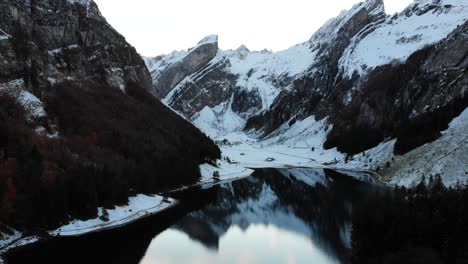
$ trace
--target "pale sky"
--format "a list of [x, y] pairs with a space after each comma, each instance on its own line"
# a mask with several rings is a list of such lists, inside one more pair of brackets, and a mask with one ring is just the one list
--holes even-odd
[[[195, 45], [204, 37], [211, 34], [219, 34], [219, 44], [221, 49], [236, 49], [242, 44], [246, 45], [250, 50], [258, 50], [267, 49], [275, 51], [282, 50], [309, 39], [315, 31], [329, 19], [338, 15], [341, 10], [350, 8], [361, 0], [238, 0], [234, 1], [220, 0], [95, 0], [104, 16], [113, 27], [126, 37], [127, 41], [137, 48], [138, 52], [144, 56], [153, 56], [169, 53], [174, 50], [185, 50]], [[387, 13], [392, 14], [403, 9], [413, 0], [384, 0]]]

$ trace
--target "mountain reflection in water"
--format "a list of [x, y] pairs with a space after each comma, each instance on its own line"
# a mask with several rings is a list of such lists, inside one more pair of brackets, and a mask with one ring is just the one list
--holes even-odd
[[178, 207], [120, 228], [77, 237], [55, 238], [13, 250], [6, 255], [7, 263], [111, 263], [115, 264], [196, 263], [346, 263], [349, 258], [351, 243], [351, 225], [353, 209], [365, 195], [376, 188], [371, 177], [365, 173], [345, 172], [340, 173], [329, 169], [259, 169], [252, 176], [244, 179], [218, 185], [207, 190], [193, 190], [177, 195], [181, 202]]
[[351, 217], [352, 205], [359, 197], [362, 190], [370, 187], [349, 176], [358, 177], [366, 181], [371, 181], [368, 175], [356, 173], [347, 176], [331, 171], [304, 169], [273, 170], [266, 169], [257, 171], [254, 177], [220, 185], [214, 200], [202, 209], [191, 213], [154, 239], [141, 263], [145, 264], [162, 263], [337, 263], [344, 262], [350, 249]]

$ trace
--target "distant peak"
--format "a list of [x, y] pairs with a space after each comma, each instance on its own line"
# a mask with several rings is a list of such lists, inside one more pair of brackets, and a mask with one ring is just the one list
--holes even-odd
[[203, 38], [203, 39], [199, 41], [197, 45], [199, 45], [211, 43], [217, 43], [218, 41], [218, 35], [209, 35]]
[[250, 50], [243, 44], [239, 46], [236, 50], [240, 52], [250, 52]]

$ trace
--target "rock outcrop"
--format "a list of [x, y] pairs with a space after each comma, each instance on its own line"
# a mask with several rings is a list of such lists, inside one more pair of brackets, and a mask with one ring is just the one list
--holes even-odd
[[[203, 39], [194, 47], [180, 57], [172, 63], [171, 62], [163, 61], [161, 57], [157, 57], [153, 59], [149, 59], [148, 62], [154, 76], [153, 83], [155, 88], [154, 93], [157, 97], [163, 98], [178, 84], [186, 77], [201, 69], [210, 61], [215, 57], [218, 51], [218, 36], [212, 35]], [[155, 71], [164, 66], [164, 70], [156, 74]]]
[[114, 30], [101, 15], [96, 4], [92, 1], [81, 1], [49, 0], [47, 1], [1, 1], [2, 8], [0, 15], [0, 28], [12, 37], [2, 39], [2, 62], [8, 62], [1, 65], [2, 82], [14, 79], [23, 79], [27, 87], [34, 88], [36, 93], [41, 93], [52, 84], [66, 80], [98, 80], [118, 89], [124, 89], [127, 82], [137, 82], [143, 89], [151, 90], [151, 76], [142, 59], [133, 47], [126, 42], [124, 37]]

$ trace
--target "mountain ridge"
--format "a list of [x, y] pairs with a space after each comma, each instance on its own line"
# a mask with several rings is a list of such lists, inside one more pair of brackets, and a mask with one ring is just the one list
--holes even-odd
[[[392, 155], [403, 155], [440, 137], [442, 131], [448, 128], [449, 122], [466, 108], [466, 71], [464, 71], [466, 47], [463, 46], [468, 18], [468, 6], [460, 0], [428, 1], [415, 1], [404, 10], [392, 16], [385, 14], [383, 2], [368, 0], [330, 20], [307, 41], [280, 52], [250, 52], [246, 49], [225, 51], [219, 50], [216, 56], [199, 71], [187, 76], [162, 100], [191, 121], [211, 137], [217, 139], [227, 138], [239, 142], [250, 140], [262, 142], [293, 128], [296, 122], [306, 122], [312, 115], [318, 123], [325, 119], [328, 126], [322, 126], [325, 132], [315, 133], [326, 137], [313, 142], [323, 142], [315, 147], [327, 153], [342, 152], [351, 156], [374, 148], [392, 139], [397, 140], [383, 163], [372, 165], [374, 169], [383, 168]], [[382, 48], [377, 44], [378, 40], [382, 40]], [[254, 58], [251, 63], [245, 63]]]

